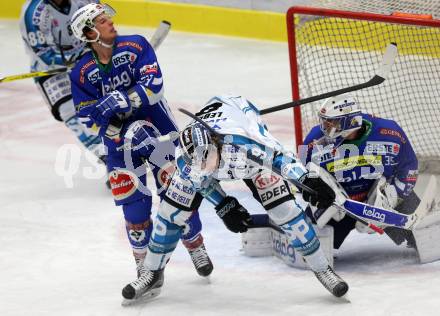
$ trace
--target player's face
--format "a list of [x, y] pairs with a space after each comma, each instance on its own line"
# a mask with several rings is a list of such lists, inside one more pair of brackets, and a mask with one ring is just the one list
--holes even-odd
[[331, 137], [335, 136], [335, 134], [340, 132], [341, 130], [341, 119], [333, 119], [325, 118], [321, 117], [320, 120], [321, 129], [326, 136]]
[[213, 145], [214, 149], [210, 150], [206, 158], [203, 162], [201, 166], [202, 171], [208, 174], [212, 174], [218, 167], [219, 163], [219, 154], [216, 148]]
[[106, 43], [112, 43], [115, 39], [117, 35], [117, 32], [114, 26], [111, 16], [108, 15], [104, 13], [94, 19], [95, 28], [99, 31], [101, 40]]

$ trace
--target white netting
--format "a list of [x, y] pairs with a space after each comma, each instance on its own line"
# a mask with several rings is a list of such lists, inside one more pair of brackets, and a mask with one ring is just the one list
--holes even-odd
[[[423, 168], [430, 164], [431, 170], [437, 168], [440, 156], [440, 27], [426, 27], [380, 22], [352, 20], [349, 13], [346, 18], [337, 18], [313, 15], [299, 15], [295, 27], [300, 98], [303, 98], [364, 82], [373, 76], [381, 60], [386, 46], [391, 42], [396, 42], [399, 49], [399, 56], [388, 79], [382, 85], [353, 93], [365, 111], [381, 117], [394, 119], [403, 127], [420, 159]], [[375, 13], [388, 12], [396, 7], [400, 11], [409, 11], [427, 14], [426, 7], [432, 6], [438, 9], [440, 1], [341, 1], [323, 1], [314, 1], [326, 7], [337, 8], [352, 8]], [[302, 120], [302, 129], [305, 136], [313, 125], [317, 124], [316, 110], [320, 102], [301, 106]], [[421, 10], [419, 5], [423, 2], [425, 10]], [[386, 3], [388, 6], [379, 6]]]
[[431, 14], [435, 18], [440, 19], [440, 0], [310, 0], [303, 5], [312, 7], [332, 9], [343, 10], [357, 12], [365, 12], [389, 15], [390, 14], [397, 11], [402, 12], [420, 14]]

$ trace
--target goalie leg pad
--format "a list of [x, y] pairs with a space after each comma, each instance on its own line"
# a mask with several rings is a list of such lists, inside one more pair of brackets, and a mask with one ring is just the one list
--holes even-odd
[[[265, 214], [252, 215], [254, 227], [242, 234], [242, 246], [245, 255], [251, 257], [260, 257], [273, 255], [284, 261], [288, 265], [296, 268], [305, 269], [310, 269], [305, 259], [293, 246], [291, 240], [280, 228], [269, 221], [269, 217]], [[333, 266], [333, 228], [330, 226], [325, 226], [323, 229], [313, 226], [319, 238], [322, 250], [330, 266]]]
[[438, 246], [438, 240], [440, 240], [440, 212], [432, 212], [425, 216], [422, 221], [418, 223], [412, 231], [416, 245], [417, 252], [421, 263], [426, 263], [435, 261], [440, 259], [440, 249]]

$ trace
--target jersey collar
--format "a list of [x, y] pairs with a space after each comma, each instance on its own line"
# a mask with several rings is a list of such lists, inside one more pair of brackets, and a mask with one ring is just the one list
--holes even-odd
[[366, 140], [371, 133], [372, 131], [372, 122], [365, 119], [363, 119], [362, 126], [362, 127], [364, 131], [362, 135], [361, 135], [357, 138], [353, 140], [346, 140], [342, 143], [347, 144], [353, 144], [357, 146], [358, 146]]

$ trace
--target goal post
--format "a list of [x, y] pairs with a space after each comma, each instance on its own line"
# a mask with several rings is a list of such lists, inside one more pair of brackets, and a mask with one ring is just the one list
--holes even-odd
[[[381, 85], [352, 93], [358, 100], [363, 111], [381, 117], [396, 120], [403, 128], [410, 140], [419, 159], [421, 170], [428, 168], [432, 172], [440, 172], [440, 21], [426, 12], [420, 15], [414, 12], [397, 11], [386, 14], [350, 11], [319, 7], [292, 7], [287, 11], [286, 18], [288, 39], [292, 95], [295, 100], [342, 88], [366, 81], [374, 74], [389, 43], [393, 42], [397, 43], [399, 55], [386, 81]], [[304, 105], [294, 109], [295, 138], [297, 146], [302, 144], [304, 138], [313, 126], [317, 124], [317, 110], [322, 101]]]

